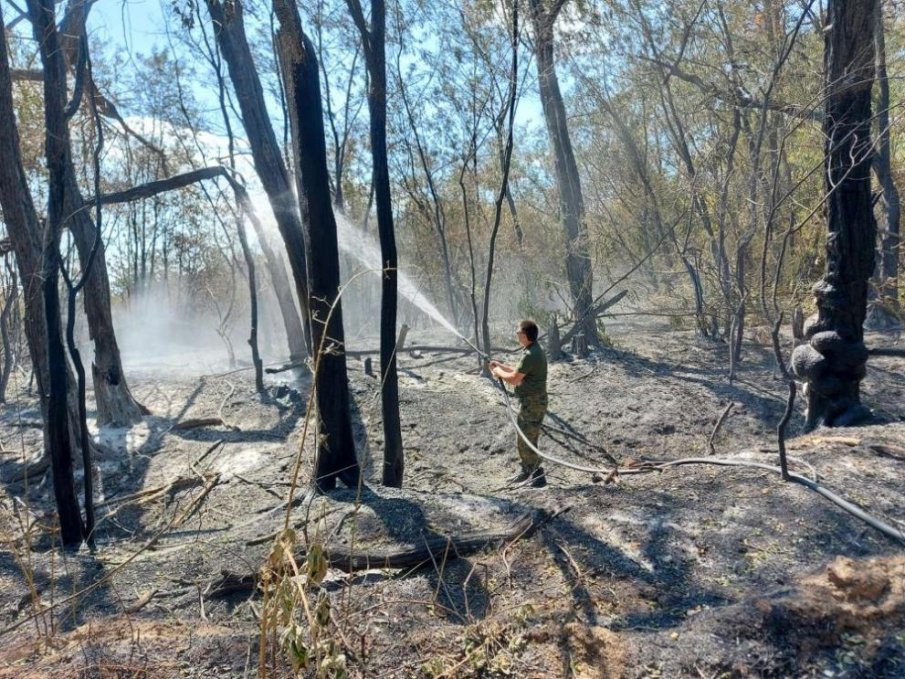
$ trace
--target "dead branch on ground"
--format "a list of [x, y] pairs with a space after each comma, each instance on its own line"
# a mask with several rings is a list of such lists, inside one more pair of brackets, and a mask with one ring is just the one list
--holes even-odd
[[[461, 558], [483, 551], [509, 545], [514, 541], [528, 537], [555, 515], [542, 509], [521, 515], [509, 529], [502, 531], [476, 531], [456, 536], [433, 535], [425, 538], [422, 546], [399, 550], [352, 553], [344, 546], [324, 546], [324, 554], [330, 566], [348, 573], [364, 570], [387, 568], [395, 569], [416, 568], [432, 562], [436, 555], [446, 553], [446, 561]], [[237, 573], [224, 570], [219, 578], [212, 582], [208, 589], [209, 596], [223, 596], [237, 592], [253, 591], [258, 585], [258, 573]], [[304, 560], [306, 554], [302, 551], [296, 558], [300, 561]]]

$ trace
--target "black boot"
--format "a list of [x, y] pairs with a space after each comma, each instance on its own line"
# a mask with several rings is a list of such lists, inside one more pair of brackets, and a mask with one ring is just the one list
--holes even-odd
[[520, 472], [507, 479], [507, 483], [510, 484], [522, 483], [528, 480], [532, 473], [532, 470], [527, 467], [523, 465]]
[[543, 467], [537, 466], [533, 471], [531, 475], [531, 483], [530, 485], [534, 488], [541, 488], [546, 487], [547, 483]]

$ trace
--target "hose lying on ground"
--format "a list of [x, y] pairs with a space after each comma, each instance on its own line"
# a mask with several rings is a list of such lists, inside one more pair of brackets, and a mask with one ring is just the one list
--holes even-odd
[[[703, 464], [754, 468], [782, 474], [780, 467], [751, 461], [720, 458], [686, 458], [670, 461], [645, 462], [637, 467], [596, 468], [575, 464], [561, 459], [539, 450], [527, 437], [517, 423], [509, 393], [501, 379], [497, 378], [498, 385], [503, 393], [508, 417], [519, 438], [536, 454], [543, 460], [578, 471], [605, 475], [609, 481], [620, 475], [647, 473], [655, 471], [663, 471], [671, 467], [693, 464]], [[818, 483], [816, 473], [813, 467], [804, 461], [787, 458], [809, 466], [814, 476], [813, 480], [796, 473], [788, 473], [788, 479], [821, 495], [842, 509], [889, 537], [905, 545], [905, 533], [873, 516]]]

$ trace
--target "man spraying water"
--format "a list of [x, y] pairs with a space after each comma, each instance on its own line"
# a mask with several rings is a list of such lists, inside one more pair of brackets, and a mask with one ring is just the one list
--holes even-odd
[[515, 387], [515, 394], [521, 403], [517, 423], [530, 445], [517, 434], [517, 448], [521, 464], [521, 471], [510, 479], [509, 483], [521, 483], [529, 481], [532, 487], [540, 488], [546, 485], [545, 473], [540, 464], [540, 458], [531, 446], [536, 448], [543, 419], [546, 413], [548, 402], [546, 385], [547, 379], [547, 360], [543, 350], [537, 341], [538, 327], [533, 320], [523, 320], [519, 324], [516, 334], [518, 340], [524, 350], [519, 361], [514, 367], [495, 360], [489, 361], [488, 366], [494, 376]]

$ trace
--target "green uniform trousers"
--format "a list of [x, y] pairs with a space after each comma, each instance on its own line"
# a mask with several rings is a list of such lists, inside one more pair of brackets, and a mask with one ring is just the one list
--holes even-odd
[[[521, 405], [517, 420], [518, 425], [533, 446], [537, 447], [542, 422], [547, 410], [547, 396], [532, 396], [521, 399]], [[537, 467], [541, 463], [541, 459], [517, 433], [517, 448], [522, 465], [527, 468]]]

